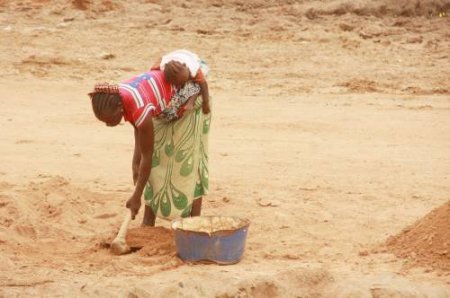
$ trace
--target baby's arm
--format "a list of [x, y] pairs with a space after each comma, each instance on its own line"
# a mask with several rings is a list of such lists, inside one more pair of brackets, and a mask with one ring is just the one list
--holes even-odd
[[209, 96], [209, 91], [207, 83], [205, 79], [201, 84], [200, 82], [201, 93], [203, 101], [202, 104], [202, 110], [204, 114], [208, 114], [210, 113]]
[[202, 98], [203, 99], [202, 106], [202, 110], [204, 114], [206, 114], [210, 113], [209, 96], [209, 91], [207, 82], [205, 78], [201, 69], [199, 69], [196, 76], [195, 75], [194, 81], [198, 83], [200, 86]]

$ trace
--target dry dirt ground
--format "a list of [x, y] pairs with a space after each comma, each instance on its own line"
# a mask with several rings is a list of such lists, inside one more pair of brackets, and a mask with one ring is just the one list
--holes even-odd
[[[0, 0], [0, 248], [0, 296], [237, 297], [450, 297], [450, 109], [450, 1], [300, 1], [216, 0], [190, 1], [134, 0], [124, 1]], [[204, 198], [203, 215], [237, 215], [251, 220], [244, 259], [233, 266], [186, 264], [177, 258], [170, 243], [169, 222], [156, 221], [163, 242], [149, 242], [147, 249], [117, 258], [104, 247], [117, 231], [123, 218], [125, 202], [133, 189], [130, 166], [133, 147], [132, 127], [127, 123], [111, 130], [94, 119], [87, 95], [96, 81], [120, 81], [147, 69], [161, 54], [177, 48], [188, 48], [208, 60], [212, 70], [209, 82], [213, 103], [213, 119], [210, 137], [210, 194]], [[142, 213], [130, 227], [138, 231]]]

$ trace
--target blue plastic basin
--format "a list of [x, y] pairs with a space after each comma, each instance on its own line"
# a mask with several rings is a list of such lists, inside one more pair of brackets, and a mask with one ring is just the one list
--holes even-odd
[[249, 224], [248, 220], [235, 217], [211, 216], [201, 216], [197, 217], [178, 219], [172, 222], [172, 228], [174, 231], [177, 251], [178, 255], [182, 260], [190, 262], [207, 261], [223, 264], [234, 264], [240, 261], [245, 249], [245, 245]]

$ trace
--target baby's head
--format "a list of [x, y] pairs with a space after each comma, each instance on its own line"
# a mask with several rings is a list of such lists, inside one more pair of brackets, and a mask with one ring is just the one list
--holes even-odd
[[113, 85], [106, 83], [102, 83], [100, 84], [96, 84], [94, 91], [89, 94], [92, 103], [92, 107], [95, 115], [97, 119], [103, 122], [108, 126], [116, 126], [120, 123], [124, 113], [122, 101], [119, 90], [117, 85]]
[[164, 74], [166, 79], [170, 84], [174, 85], [178, 88], [182, 87], [189, 79], [190, 78], [190, 74], [188, 68], [183, 64], [177, 61], [170, 61], [165, 65], [164, 70]]

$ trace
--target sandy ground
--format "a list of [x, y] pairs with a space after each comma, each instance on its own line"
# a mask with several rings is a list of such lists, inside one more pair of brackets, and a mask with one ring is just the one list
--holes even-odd
[[[440, 262], [415, 262], [410, 247], [404, 259], [386, 248], [386, 241], [450, 200], [450, 32], [449, 1], [218, 1], [90, 1], [16, 1], [0, 0], [0, 140], [0, 296], [237, 297], [450, 297], [450, 243], [443, 237]], [[156, 221], [165, 241], [145, 250], [119, 257], [111, 255], [105, 247], [118, 230], [125, 211], [124, 204], [133, 188], [130, 169], [133, 146], [132, 127], [127, 123], [111, 130], [95, 120], [86, 94], [96, 81], [120, 81], [148, 68], [160, 54], [178, 48], [188, 48], [204, 57], [211, 65], [210, 92], [213, 97], [213, 119], [210, 137], [210, 194], [204, 198], [203, 214], [241, 216], [251, 221], [244, 259], [233, 266], [186, 264], [177, 258], [170, 243], [169, 221]], [[440, 230], [447, 228], [446, 209], [440, 210]], [[138, 231], [142, 213], [130, 226]]]

